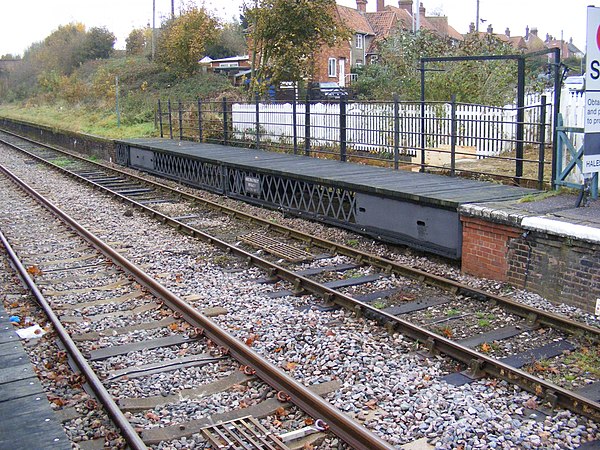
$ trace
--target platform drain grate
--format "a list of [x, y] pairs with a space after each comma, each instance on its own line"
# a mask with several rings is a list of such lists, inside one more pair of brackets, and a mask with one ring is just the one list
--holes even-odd
[[314, 255], [303, 250], [294, 247], [264, 235], [258, 234], [249, 234], [241, 237], [242, 241], [256, 248], [262, 249], [272, 254], [293, 262], [300, 262], [309, 261], [314, 259]]
[[272, 433], [265, 428], [251, 415], [241, 418], [201, 428], [201, 432], [214, 449], [254, 449], [285, 450], [289, 448]]

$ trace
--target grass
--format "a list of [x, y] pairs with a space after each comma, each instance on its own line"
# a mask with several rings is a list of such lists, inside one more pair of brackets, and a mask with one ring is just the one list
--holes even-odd
[[70, 159], [61, 157], [62, 158], [57, 158], [53, 160], [52, 161], [53, 164], [59, 167], [64, 168], [72, 164], [74, 162]]
[[140, 123], [117, 126], [116, 113], [92, 109], [81, 106], [74, 107], [41, 105], [29, 105], [25, 107], [15, 104], [0, 104], [0, 116], [39, 124], [63, 130], [111, 138], [129, 138], [157, 136], [153, 123]]
[[459, 315], [460, 313], [460, 311], [456, 309], [452, 309], [448, 310], [447, 313], [446, 313], [448, 317], [455, 317]]

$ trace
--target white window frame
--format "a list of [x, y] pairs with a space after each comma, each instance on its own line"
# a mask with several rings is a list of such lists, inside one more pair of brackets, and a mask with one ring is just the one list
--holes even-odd
[[359, 49], [363, 49], [364, 45], [364, 35], [362, 34], [356, 34], [356, 48]]
[[332, 78], [336, 78], [337, 76], [337, 59], [335, 58], [329, 58], [328, 61], [328, 77]]

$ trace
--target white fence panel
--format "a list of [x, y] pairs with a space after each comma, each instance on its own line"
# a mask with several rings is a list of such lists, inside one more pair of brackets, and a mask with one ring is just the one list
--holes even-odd
[[[478, 157], [492, 156], [514, 149], [516, 137], [516, 109], [511, 106], [505, 108], [458, 104], [456, 109], [457, 127], [457, 145], [472, 148]], [[376, 154], [391, 153], [394, 145], [394, 103], [348, 103], [346, 113], [346, 135], [349, 148]], [[311, 146], [339, 146], [340, 107], [339, 103], [315, 103], [310, 105], [310, 130]], [[293, 105], [286, 104], [259, 104], [259, 118], [261, 141], [290, 142], [293, 137]], [[451, 137], [451, 104], [426, 104], [424, 120], [427, 149], [448, 151]], [[399, 144], [401, 153], [416, 156], [421, 146], [421, 105], [417, 103], [399, 103]], [[256, 132], [256, 104], [235, 103], [232, 108], [233, 133], [236, 138], [251, 139]], [[539, 108], [525, 109], [525, 141], [535, 142], [539, 136]], [[296, 134], [299, 141], [304, 139], [305, 103], [297, 103], [296, 108]], [[526, 105], [540, 105], [541, 95], [527, 95]], [[551, 104], [546, 113], [547, 123], [552, 121]], [[579, 107], [572, 106], [574, 118], [579, 118]], [[547, 141], [551, 142], [553, 137], [547, 132]]]

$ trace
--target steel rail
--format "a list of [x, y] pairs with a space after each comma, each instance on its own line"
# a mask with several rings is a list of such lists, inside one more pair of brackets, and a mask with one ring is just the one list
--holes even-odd
[[[31, 277], [1, 230], [0, 231], [0, 239], [17, 272], [34, 296], [37, 302], [44, 311], [46, 315], [51, 322], [59, 338], [92, 389], [115, 424], [121, 431], [127, 443], [131, 449], [140, 450], [147, 449], [146, 445], [114, 401], [112, 396], [103, 385], [60, 321]], [[3, 173], [8, 174], [7, 169], [0, 165], [0, 169]], [[15, 179], [9, 176], [12, 181]]]
[[[119, 174], [172, 193], [193, 203], [200, 203], [214, 209], [241, 219], [257, 222], [268, 228], [303, 241], [355, 259], [358, 263], [368, 263], [386, 272], [412, 278], [430, 285], [442, 288], [456, 294], [466, 295], [479, 299], [494, 302], [501, 305], [513, 313], [530, 321], [558, 329], [577, 336], [583, 336], [595, 342], [600, 342], [600, 328], [581, 323], [560, 315], [541, 310], [489, 292], [446, 278], [372, 254], [284, 226], [269, 221], [251, 214], [236, 210], [201, 197], [175, 189], [165, 184], [95, 161], [91, 161], [72, 152], [26, 138], [5, 130], [1, 130], [6, 133], [30, 142], [70, 156], [79, 160]], [[100, 188], [105, 189], [100, 185], [53, 163], [0, 138], [0, 141], [45, 163], [64, 173]], [[181, 227], [177, 222], [176, 227]]]
[[212, 340], [224, 348], [238, 361], [253, 368], [261, 379], [274, 388], [288, 394], [292, 402], [310, 416], [324, 420], [331, 431], [346, 443], [359, 450], [392, 450], [392, 446], [343, 413], [269, 362], [245, 344], [220, 328], [212, 321], [144, 272], [136, 265], [121, 255], [63, 211], [13, 174], [7, 169], [0, 165], [0, 169], [16, 184], [73, 229], [102, 253], [122, 268], [153, 294], [163, 299], [174, 310], [179, 312], [195, 327]]
[[[600, 421], [600, 403], [594, 401], [523, 371], [512, 367], [484, 354], [463, 346], [446, 338], [338, 292], [308, 278], [298, 275], [291, 271], [174, 219], [100, 185], [31, 154], [34, 157], [66, 173], [116, 197], [147, 213], [152, 217], [175, 228], [181, 232], [200, 239], [225, 251], [230, 252], [252, 264], [265, 270], [269, 276], [281, 278], [292, 283], [296, 292], [307, 291], [344, 307], [360, 315], [366, 314], [379, 320], [391, 331], [399, 331], [413, 339], [424, 344], [432, 352], [444, 353], [468, 366], [475, 375], [487, 375], [513, 383], [551, 402], [553, 406], [558, 405]], [[519, 311], [526, 311], [525, 317], [530, 318], [538, 317], [538, 322], [552, 324], [554, 320], [562, 322], [570, 322], [577, 326], [578, 335], [587, 331], [594, 336], [598, 336], [598, 329], [526, 306], [497, 296], [491, 296], [484, 292], [452, 282], [454, 292], [468, 292], [476, 297], [483, 296], [493, 301], [500, 298], [506, 307], [512, 306]], [[429, 279], [435, 285], [437, 281], [445, 283], [451, 281], [438, 276], [428, 274], [420, 270], [400, 266], [417, 275], [418, 280]], [[381, 268], [393, 273], [393, 262], [373, 255], [366, 254], [370, 259], [384, 261], [388, 264]], [[365, 261], [364, 257], [357, 260]]]

